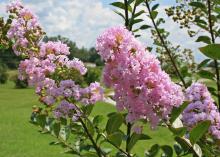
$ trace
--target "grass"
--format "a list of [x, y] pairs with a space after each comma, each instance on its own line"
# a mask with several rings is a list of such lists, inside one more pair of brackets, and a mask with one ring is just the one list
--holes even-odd
[[[43, 135], [39, 133], [37, 128], [29, 123], [29, 118], [31, 111], [33, 105], [38, 105], [37, 97], [34, 93], [34, 89], [14, 89], [14, 85], [12, 82], [8, 82], [8, 83], [4, 85], [0, 85], [0, 112], [1, 110], [0, 119], [0, 157], [63, 157], [68, 157], [74, 155], [66, 154], [62, 153], [64, 149], [59, 146], [52, 146], [48, 144], [56, 139], [48, 135]], [[161, 145], [173, 143], [172, 136], [165, 128], [159, 128], [155, 131], [150, 130], [148, 126], [144, 128], [144, 132], [153, 137], [155, 137], [151, 140], [139, 142], [134, 149], [134, 152], [136, 152], [142, 157], [145, 150], [150, 148], [153, 144], [158, 143]], [[114, 106], [102, 103], [98, 103], [94, 109], [93, 114], [100, 114], [105, 115], [115, 110]]]

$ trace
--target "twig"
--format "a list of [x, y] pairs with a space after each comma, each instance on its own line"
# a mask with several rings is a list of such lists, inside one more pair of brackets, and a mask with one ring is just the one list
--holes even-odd
[[152, 15], [152, 13], [149, 5], [148, 0], [146, 0], [145, 3], [149, 13], [150, 17], [151, 20], [157, 33], [160, 40], [168, 55], [173, 66], [175, 70], [177, 75], [180, 79], [183, 84], [183, 85], [186, 89], [187, 86], [181, 74], [178, 69], [174, 59], [171, 54], [171, 52], [167, 46], [157, 26]]
[[[209, 0], [207, 0], [208, 6], [208, 17], [209, 25], [209, 29], [211, 36], [212, 41], [213, 45], [215, 43], [215, 39], [214, 34], [212, 21], [211, 16], [212, 16], [211, 13], [211, 1]], [[218, 67], [218, 61], [214, 59], [215, 68], [216, 72], [216, 76], [217, 92], [218, 98], [219, 112], [220, 110], [220, 92], [219, 94], [220, 90], [220, 79]]]

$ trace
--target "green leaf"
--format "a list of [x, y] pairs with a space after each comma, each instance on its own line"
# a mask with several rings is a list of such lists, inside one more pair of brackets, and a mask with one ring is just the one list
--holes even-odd
[[115, 132], [116, 131], [118, 131], [124, 120], [123, 117], [123, 115], [119, 113], [116, 113], [112, 114], [109, 118], [106, 126], [106, 130], [108, 134], [111, 134]]
[[158, 144], [154, 144], [156, 145], [153, 145], [149, 151], [145, 153], [145, 156], [148, 157], [155, 157], [158, 153], [160, 149], [160, 146]]
[[104, 117], [102, 115], [98, 115], [94, 117], [93, 121], [93, 125], [96, 126], [101, 125], [99, 124], [103, 121]]
[[125, 19], [125, 16], [121, 13], [115, 10], [113, 11], [120, 16], [124, 19]]
[[211, 59], [207, 59], [203, 60], [200, 64], [199, 62], [198, 68], [199, 70], [202, 66], [203, 67], [207, 66], [207, 64], [210, 60]]
[[91, 135], [93, 136], [95, 132], [94, 129], [92, 122], [88, 119], [87, 118], [85, 123], [88, 130]]
[[83, 106], [82, 109], [84, 114], [89, 116], [91, 113], [94, 107], [94, 105], [86, 105], [88, 106]]
[[96, 154], [98, 153], [91, 152], [87, 152], [83, 154], [82, 153], [82, 157], [100, 157]]
[[112, 134], [107, 136], [107, 139], [115, 145], [119, 147], [120, 147], [121, 143], [122, 143], [123, 135], [121, 132], [115, 132]]
[[155, 4], [152, 8], [151, 10], [153, 11], [157, 9], [159, 6], [159, 4]]
[[134, 14], [133, 18], [135, 18], [143, 14], [144, 13], [146, 12], [143, 10], [140, 11]]
[[191, 146], [184, 138], [180, 137], [176, 136], [178, 137], [175, 137], [175, 139], [180, 145], [184, 151], [184, 152], [188, 152], [191, 148]]
[[199, 36], [197, 40], [195, 41], [198, 42], [203, 42], [209, 44], [211, 44], [211, 40], [210, 37], [206, 36]]
[[46, 115], [38, 115], [37, 117], [37, 121], [38, 125], [42, 128], [44, 128], [46, 124]]
[[206, 56], [213, 59], [219, 60], [220, 58], [220, 44], [212, 44], [208, 45], [204, 47], [199, 48], [200, 51]]
[[[109, 5], [111, 5], [121, 9], [125, 10], [125, 4], [121, 2], [114, 2]], [[130, 5], [128, 5], [128, 11], [132, 12], [132, 9]]]
[[194, 144], [199, 141], [208, 130], [211, 124], [211, 122], [209, 121], [204, 121], [199, 123], [190, 131], [189, 136], [190, 134], [189, 138], [191, 143]]
[[136, 6], [137, 6], [144, 2], [146, 0], [136, 0]]
[[158, 13], [157, 11], [152, 11], [151, 14], [153, 19], [155, 19], [157, 17]]
[[143, 30], [146, 29], [151, 28], [151, 26], [149, 25], [143, 25], [139, 28]]
[[198, 2], [190, 2], [189, 5], [193, 7], [196, 7], [202, 9], [206, 9], [206, 5], [202, 4], [204, 3]]
[[56, 137], [59, 137], [60, 130], [61, 128], [60, 123], [55, 122], [52, 127], [53, 132]]
[[139, 140], [148, 140], [152, 138], [145, 134], [139, 134], [133, 133], [128, 144], [128, 150], [131, 151], [131, 150], [134, 146]]
[[185, 127], [175, 128], [171, 127], [169, 128], [170, 130], [174, 135], [182, 137], [184, 134], [185, 136], [185, 134], [187, 130], [187, 128]]
[[200, 77], [213, 80], [214, 77], [215, 79], [215, 76], [212, 72], [204, 70], [200, 70], [198, 73], [198, 74]]
[[166, 157], [173, 157], [173, 151], [172, 147], [171, 147], [167, 145], [162, 145], [164, 146], [161, 146], [162, 151], [163, 150]]
[[171, 113], [170, 123], [172, 124], [180, 115], [188, 105], [188, 102], [184, 102], [180, 107], [174, 107]]
[[135, 19], [131, 21], [131, 23], [132, 25], [138, 23], [142, 22], [144, 20], [142, 19]]

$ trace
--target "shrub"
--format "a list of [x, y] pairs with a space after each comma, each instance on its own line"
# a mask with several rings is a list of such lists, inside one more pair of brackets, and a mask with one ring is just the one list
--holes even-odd
[[7, 66], [4, 64], [0, 64], [0, 84], [2, 84], [6, 83], [8, 79]]
[[99, 82], [101, 77], [102, 67], [93, 67], [95, 68], [89, 67], [86, 75], [85, 76], [85, 80], [87, 84], [89, 84], [93, 82], [98, 81]]
[[27, 80], [21, 80], [18, 78], [18, 74], [16, 74], [14, 75], [9, 79], [15, 83], [15, 88], [19, 89], [26, 88], [28, 87], [28, 83]]

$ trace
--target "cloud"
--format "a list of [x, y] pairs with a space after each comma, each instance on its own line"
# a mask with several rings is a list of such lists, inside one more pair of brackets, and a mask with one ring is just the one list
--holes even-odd
[[[60, 35], [67, 37], [76, 42], [78, 46], [90, 47], [95, 45], [96, 38], [103, 30], [111, 26], [123, 24], [121, 17], [114, 13], [112, 7], [109, 7], [108, 3], [112, 2], [114, 0], [67, 0], [63, 1], [59, 0], [23, 0], [24, 4], [36, 13], [42, 26], [49, 36], [53, 36]], [[171, 41], [176, 44], [180, 44], [185, 48], [191, 48], [196, 54], [196, 60], [201, 60], [202, 56], [198, 52], [198, 48], [200, 45], [195, 43], [193, 39], [188, 37], [187, 32], [184, 30], [179, 29], [178, 25], [174, 23], [171, 19], [166, 16], [164, 9], [168, 4], [162, 4], [160, 8], [158, 8], [160, 16], [164, 18], [166, 22], [163, 27], [171, 33], [169, 39]], [[142, 36], [140, 39], [146, 46], [151, 46], [152, 44], [151, 36], [150, 31], [144, 31], [146, 32], [141, 32]], [[5, 9], [6, 3], [9, 3], [9, 0], [1, 0], [0, 5], [0, 15], [6, 16]], [[151, 24], [151, 20], [147, 19], [146, 14], [140, 17], [144, 19], [146, 24]], [[139, 9], [147, 10], [143, 7]], [[169, 0], [169, 5], [172, 1], [173, 0]]]

